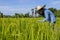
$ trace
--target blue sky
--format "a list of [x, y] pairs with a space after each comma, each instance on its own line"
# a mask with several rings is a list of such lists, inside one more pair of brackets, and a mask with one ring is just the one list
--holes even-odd
[[46, 8], [54, 7], [55, 8], [60, 9], [60, 0], [0, 0], [0, 11], [3, 12], [4, 15], [14, 15], [14, 13], [23, 13], [30, 12], [31, 15], [31, 9], [34, 8], [39, 5], [42, 6], [46, 4]]

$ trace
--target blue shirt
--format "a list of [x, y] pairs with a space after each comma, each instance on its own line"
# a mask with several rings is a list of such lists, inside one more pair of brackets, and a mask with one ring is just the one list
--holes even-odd
[[45, 9], [44, 14], [45, 17], [43, 21], [42, 19], [43, 22], [48, 21], [52, 23], [54, 23], [56, 21], [56, 17], [53, 15], [55, 14], [50, 11], [51, 10]]

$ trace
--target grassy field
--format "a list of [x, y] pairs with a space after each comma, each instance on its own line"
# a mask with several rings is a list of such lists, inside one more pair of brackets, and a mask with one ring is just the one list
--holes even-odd
[[0, 40], [60, 40], [60, 18], [57, 18], [57, 20], [54, 31], [53, 32], [51, 25], [50, 27], [48, 22], [46, 22], [42, 23], [44, 22], [37, 22], [37, 20], [41, 20], [43, 18], [0, 18]]

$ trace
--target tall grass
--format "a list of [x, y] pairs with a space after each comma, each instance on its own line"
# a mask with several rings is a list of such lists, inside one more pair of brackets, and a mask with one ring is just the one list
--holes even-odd
[[0, 18], [0, 40], [60, 40], [60, 19], [58, 17], [57, 19], [57, 23], [56, 23], [54, 31], [53, 32], [51, 25], [50, 27], [48, 22], [46, 22], [42, 23], [44, 22], [37, 22], [37, 20], [43, 19], [41, 18]]

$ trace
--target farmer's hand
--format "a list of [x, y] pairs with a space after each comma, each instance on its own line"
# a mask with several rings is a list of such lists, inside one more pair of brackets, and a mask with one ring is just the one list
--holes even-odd
[[43, 20], [38, 20], [38, 22], [43, 22]]

